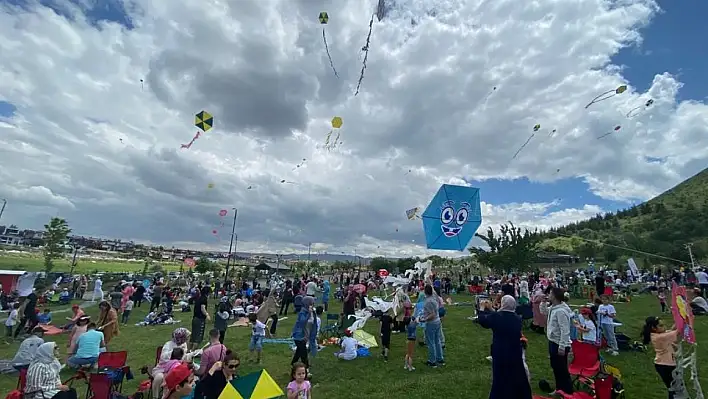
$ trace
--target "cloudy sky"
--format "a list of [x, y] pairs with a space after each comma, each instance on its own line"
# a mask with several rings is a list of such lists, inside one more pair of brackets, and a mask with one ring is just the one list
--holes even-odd
[[[700, 171], [708, 162], [708, 110], [704, 98], [708, 84], [700, 74], [706, 66], [705, 26], [699, 19], [708, 6], [682, 0], [664, 10], [651, 0], [534, 0], [387, 0], [386, 18], [374, 21], [361, 93], [354, 97], [375, 0], [175, 0], [159, 2], [120, 0], [1, 0], [0, 5], [0, 161], [0, 196], [9, 202], [1, 223], [39, 229], [52, 215], [66, 218], [76, 233], [195, 248], [228, 249], [232, 208], [238, 208], [239, 251], [304, 251], [311, 241], [313, 251], [367, 255], [426, 255], [422, 222], [406, 220], [405, 209], [427, 206], [442, 183], [478, 186], [481, 196], [482, 228], [509, 220], [525, 226], [542, 228], [565, 223], [648, 199]], [[195, 136], [194, 115], [203, 109], [215, 115], [215, 126], [186, 149], [179, 148]], [[323, 148], [333, 115], [344, 119], [339, 146], [330, 152]], [[331, 69], [317, 15], [323, 10], [330, 14], [325, 36], [338, 78]], [[626, 83], [627, 92], [585, 108], [593, 97]], [[538, 124], [542, 126], [516, 158], [512, 158]], [[655, 103], [645, 110], [641, 107], [650, 97]]]

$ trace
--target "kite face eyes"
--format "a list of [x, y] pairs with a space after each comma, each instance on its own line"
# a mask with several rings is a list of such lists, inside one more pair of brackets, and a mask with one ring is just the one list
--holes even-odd
[[441, 223], [444, 224], [449, 224], [453, 222], [455, 213], [453, 208], [448, 206], [448, 207], [443, 208], [442, 212], [441, 213]]
[[[444, 235], [449, 238], [457, 236], [462, 229], [462, 225], [467, 221], [468, 213], [467, 209], [460, 209], [456, 214], [453, 207], [447, 206], [442, 209], [440, 218], [441, 222], [441, 229]], [[459, 227], [455, 227], [449, 226], [455, 222]]]
[[457, 225], [461, 226], [465, 224], [468, 218], [468, 211], [466, 208], [462, 208], [457, 212], [456, 217], [456, 221]]

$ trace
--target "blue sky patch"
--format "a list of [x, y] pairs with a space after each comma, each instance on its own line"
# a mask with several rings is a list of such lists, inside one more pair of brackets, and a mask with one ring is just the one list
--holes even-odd
[[[74, 20], [72, 14], [66, 6], [67, 3], [81, 9], [89, 23], [95, 27], [100, 28], [100, 24], [108, 22], [117, 23], [130, 30], [134, 28], [132, 21], [125, 9], [122, 1], [118, 0], [96, 0], [88, 9], [83, 2], [76, 0], [39, 0], [39, 4], [52, 9], [56, 13], [70, 20]], [[0, 4], [3, 3], [21, 7], [27, 10], [31, 10], [31, 5], [36, 2], [29, 0], [0, 0]]]
[[15, 113], [17, 109], [14, 105], [8, 102], [2, 101], [0, 99], [0, 117], [7, 118], [8, 118], [12, 117]]
[[623, 74], [639, 91], [646, 91], [650, 86], [655, 75], [668, 72], [685, 84], [678, 93], [678, 101], [689, 100], [705, 101], [708, 95], [708, 81], [704, 78], [708, 69], [708, 24], [704, 21], [708, 15], [708, 1], [659, 0], [662, 12], [656, 15], [649, 25], [640, 31], [644, 41], [641, 45], [623, 49], [612, 59], [612, 63], [624, 66]]

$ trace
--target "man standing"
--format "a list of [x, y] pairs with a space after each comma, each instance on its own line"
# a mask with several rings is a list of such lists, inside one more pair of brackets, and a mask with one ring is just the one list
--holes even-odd
[[162, 287], [160, 282], [158, 281], [155, 285], [153, 289], [152, 295], [152, 299], [150, 308], [149, 312], [153, 312], [155, 310], [159, 309], [161, 303], [162, 291]]
[[695, 273], [696, 278], [701, 290], [701, 296], [705, 297], [706, 293], [708, 289], [708, 273], [705, 272], [705, 269], [700, 269], [699, 271]]

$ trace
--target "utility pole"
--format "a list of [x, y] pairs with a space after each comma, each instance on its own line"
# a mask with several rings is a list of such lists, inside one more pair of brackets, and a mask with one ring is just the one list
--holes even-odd
[[73, 276], [76, 264], [76, 260], [78, 248], [78, 245], [74, 245], [73, 258], [72, 257], [71, 269], [70, 273], [72, 277]]
[[692, 253], [692, 249], [693, 243], [689, 243], [684, 245], [687, 250], [688, 250], [691, 262], [692, 270], [695, 268], [695, 263], [694, 258]]
[[224, 280], [224, 287], [226, 287], [232, 253], [234, 246], [234, 239], [236, 239], [236, 246], [237, 244], [237, 237], [235, 234], [235, 230], [238, 211], [236, 208], [232, 208], [234, 211], [234, 216], [232, 224], [232, 232], [230, 242], [229, 250], [227, 260], [226, 270]]
[[308, 257], [306, 271], [306, 277], [309, 278], [311, 265], [311, 242], [309, 242], [308, 245]]
[[7, 202], [7, 200], [6, 199], [2, 199], [3, 203], [2, 208], [0, 210], [0, 219], [1, 219], [5, 209]]

